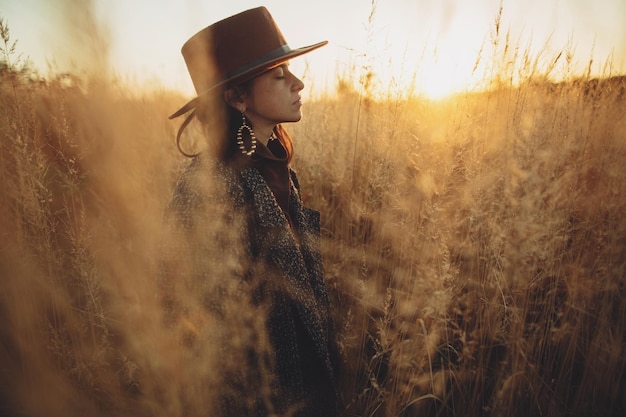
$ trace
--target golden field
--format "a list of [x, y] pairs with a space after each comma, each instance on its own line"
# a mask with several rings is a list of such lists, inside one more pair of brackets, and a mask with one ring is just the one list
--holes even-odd
[[[306, 203], [322, 213], [325, 268], [344, 359], [341, 386], [346, 416], [623, 416], [626, 407], [626, 77], [572, 76], [559, 83], [547, 81], [549, 73], [530, 71], [513, 86], [504, 69], [496, 66], [490, 89], [437, 101], [416, 97], [372, 96], [366, 80], [340, 78], [335, 95], [322, 96], [307, 104], [302, 122], [287, 126], [295, 141], [295, 162]], [[64, 73], [44, 80], [16, 62], [6, 40], [0, 75], [0, 358], [0, 415], [15, 416], [196, 416], [208, 409], [223, 377], [213, 371], [218, 360], [213, 329], [222, 325], [204, 312], [193, 288], [180, 295], [189, 313], [173, 332], [163, 326], [156, 279], [160, 253], [161, 219], [177, 176], [188, 161], [177, 152], [173, 139], [179, 122], [166, 120], [186, 99], [170, 92], [129, 93], [119, 84]], [[231, 306], [241, 325], [230, 329], [240, 347], [253, 342], [254, 313], [240, 303]], [[216, 270], [222, 259], [214, 248]]]

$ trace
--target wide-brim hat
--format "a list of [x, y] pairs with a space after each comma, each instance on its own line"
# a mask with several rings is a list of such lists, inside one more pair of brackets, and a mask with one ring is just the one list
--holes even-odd
[[217, 22], [196, 33], [183, 46], [181, 51], [191, 77], [197, 96], [174, 113], [169, 118], [175, 118], [195, 108], [199, 97], [219, 87], [240, 83], [252, 78], [293, 58], [308, 53], [329, 43], [325, 41], [294, 49], [289, 46], [268, 10], [264, 7], [258, 7], [237, 14]]

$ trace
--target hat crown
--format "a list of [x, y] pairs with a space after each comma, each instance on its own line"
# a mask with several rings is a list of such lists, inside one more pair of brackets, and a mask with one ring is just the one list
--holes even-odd
[[281, 51], [285, 52], [290, 50], [283, 35], [270, 14], [265, 7], [257, 7], [240, 13], [217, 22], [200, 31], [190, 38], [183, 46], [181, 51], [185, 61], [197, 93], [203, 92], [222, 80], [234, 78], [245, 73], [254, 63], [258, 63], [276, 51]]

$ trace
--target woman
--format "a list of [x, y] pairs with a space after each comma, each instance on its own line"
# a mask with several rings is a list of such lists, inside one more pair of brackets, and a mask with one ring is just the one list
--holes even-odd
[[[169, 212], [169, 223], [178, 230], [188, 263], [168, 270], [169, 294], [168, 308], [173, 319], [187, 320], [195, 333], [194, 315], [176, 299], [176, 284], [193, 276], [207, 314], [223, 321], [239, 319], [237, 324], [226, 324], [221, 341], [229, 346], [220, 352], [241, 359], [239, 369], [225, 368], [227, 392], [220, 395], [221, 413], [227, 415], [283, 415], [332, 417], [337, 414], [336, 382], [338, 358], [328, 297], [324, 283], [319, 244], [319, 213], [302, 205], [296, 175], [289, 165], [293, 151], [291, 138], [280, 123], [300, 121], [301, 115], [300, 92], [305, 86], [289, 69], [288, 60], [323, 46], [326, 41], [298, 49], [290, 49], [267, 9], [261, 7], [243, 12], [209, 26], [189, 39], [181, 49], [198, 96], [169, 118], [188, 114], [177, 135], [179, 151], [194, 158], [177, 183]], [[243, 314], [223, 301], [233, 284], [237, 289], [229, 293], [243, 294], [240, 303], [256, 309], [252, 316], [263, 316], [263, 330], [250, 337], [243, 356], [233, 353], [245, 328]], [[189, 155], [181, 145], [181, 133], [194, 117], [200, 121], [208, 140], [208, 149], [197, 155]], [[215, 284], [217, 275], [226, 283]]]

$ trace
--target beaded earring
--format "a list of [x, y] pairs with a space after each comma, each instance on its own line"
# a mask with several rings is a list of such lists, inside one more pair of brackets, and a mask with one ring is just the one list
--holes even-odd
[[[241, 126], [237, 129], [237, 143], [242, 154], [249, 156], [253, 155], [256, 149], [257, 144], [257, 140], [251, 127], [247, 123], [246, 118], [244, 113], [242, 111], [242, 122]], [[250, 136], [250, 142], [251, 142], [249, 151], [246, 148], [243, 138], [243, 130], [246, 129]]]

